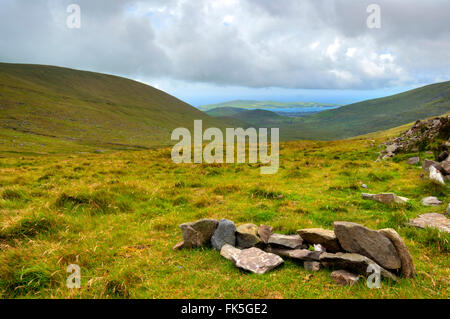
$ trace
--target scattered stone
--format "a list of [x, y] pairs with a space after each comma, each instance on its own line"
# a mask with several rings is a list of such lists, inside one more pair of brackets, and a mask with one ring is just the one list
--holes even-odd
[[278, 248], [268, 247], [266, 251], [280, 256], [285, 257], [292, 259], [304, 261], [318, 261], [320, 260], [320, 256], [322, 252], [315, 251], [311, 251], [306, 249], [297, 249], [293, 250], [287, 249], [282, 249]]
[[228, 244], [232, 246], [236, 246], [236, 227], [233, 221], [225, 219], [220, 220], [217, 228], [211, 238], [211, 243], [213, 248], [220, 251], [224, 244]]
[[173, 247], [173, 250], [179, 250], [183, 248], [184, 248], [184, 241], [180, 242]]
[[443, 202], [438, 199], [439, 198], [433, 197], [427, 197], [423, 199], [422, 200], [421, 202], [423, 206], [438, 206], [442, 205]]
[[411, 255], [400, 235], [393, 229], [387, 228], [389, 229], [382, 229], [378, 231], [390, 240], [394, 246], [397, 251], [399, 257], [401, 261], [401, 273], [403, 277], [410, 278], [414, 277], [416, 272]]
[[258, 230], [258, 234], [262, 241], [266, 244], [267, 244], [270, 237], [273, 233], [273, 228], [269, 226], [263, 225], [261, 225]]
[[390, 193], [373, 194], [369, 194], [363, 193], [362, 195], [363, 199], [373, 200], [386, 204], [395, 204], [393, 203], [399, 204], [403, 204], [408, 203], [409, 199], [405, 197], [397, 196], [396, 194]]
[[312, 228], [310, 229], [303, 229], [297, 231], [301, 238], [306, 242], [310, 244], [319, 244], [323, 246], [327, 251], [332, 252], [337, 252], [341, 251], [338, 241], [335, 234], [332, 230], [328, 230], [317, 228]]
[[238, 255], [240, 254], [241, 250], [234, 247], [228, 244], [224, 244], [226, 245], [223, 245], [220, 251], [221, 256], [225, 258], [234, 262], [235, 264]]
[[272, 235], [271, 235], [268, 241], [268, 243], [272, 245], [274, 244], [280, 246], [286, 247], [291, 249], [295, 249], [300, 248], [303, 246], [303, 239], [298, 235], [290, 235], [274, 234]]
[[430, 168], [430, 167], [434, 167], [438, 170], [441, 170], [441, 166], [438, 162], [431, 160], [425, 159], [422, 165], [423, 170], [427, 173], [429, 172]]
[[244, 249], [254, 247], [258, 245], [262, 242], [258, 235], [258, 233], [259, 227], [253, 224], [245, 224], [240, 226], [239, 226], [236, 231], [237, 246], [240, 248]]
[[443, 177], [439, 170], [438, 170], [433, 166], [432, 165], [429, 169], [430, 173], [429, 177], [431, 181], [435, 182], [442, 185], [445, 185], [445, 182]]
[[445, 174], [446, 175], [450, 175], [450, 160], [446, 159], [448, 160], [446, 160], [440, 163], [441, 168], [441, 172]]
[[306, 261], [305, 260], [304, 265], [305, 270], [310, 271], [316, 272], [320, 270], [321, 269], [321, 265], [320, 262], [314, 261]]
[[384, 277], [395, 281], [399, 279], [395, 275], [383, 268], [378, 265], [371, 259], [359, 254], [349, 253], [339, 253], [335, 254], [327, 253], [323, 253], [320, 257], [320, 261], [323, 266], [338, 269], [343, 269], [348, 270], [352, 272], [366, 276], [370, 273], [367, 272], [369, 265], [375, 265], [379, 267], [383, 277]]
[[419, 216], [418, 218], [410, 220], [409, 225], [415, 227], [424, 229], [428, 227], [440, 229], [438, 230], [448, 233], [450, 233], [450, 219], [449, 219], [444, 215], [436, 213], [430, 213], [428, 214], [424, 214]]
[[189, 248], [200, 247], [210, 243], [211, 238], [217, 227], [219, 222], [217, 220], [209, 219], [204, 219], [191, 223], [187, 223], [180, 225], [182, 232], [184, 243], [183, 248]]
[[409, 159], [408, 159], [407, 163], [410, 165], [415, 165], [419, 164], [420, 160], [420, 158], [418, 157], [413, 157]]
[[438, 161], [441, 162], [445, 161], [449, 156], [449, 155], [448, 151], [444, 151], [440, 153], [438, 157]]
[[338, 284], [345, 286], [352, 286], [356, 284], [359, 280], [360, 276], [346, 271], [344, 270], [338, 270], [331, 273], [331, 278]]
[[365, 189], [368, 189], [368, 186], [366, 184], [362, 184], [361, 187]]
[[346, 222], [334, 222], [334, 231], [341, 246], [345, 251], [352, 253], [357, 253], [372, 259], [384, 268], [393, 270], [401, 268], [401, 261], [394, 246], [393, 245], [390, 240], [378, 232], [367, 228], [356, 223]]
[[253, 247], [248, 249], [242, 250], [236, 257], [236, 266], [245, 270], [258, 274], [263, 274], [277, 267], [283, 263], [283, 259], [279, 256], [271, 253], [267, 253], [257, 248]]

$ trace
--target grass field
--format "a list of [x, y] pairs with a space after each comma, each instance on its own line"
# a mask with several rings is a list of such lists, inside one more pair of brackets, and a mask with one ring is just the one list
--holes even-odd
[[[257, 165], [244, 164], [226, 165], [176, 165], [171, 162], [169, 149], [164, 149], [97, 154], [25, 156], [0, 158], [0, 297], [5, 298], [444, 298], [449, 299], [450, 251], [449, 236], [434, 230], [413, 229], [405, 225], [408, 219], [429, 212], [443, 212], [449, 201], [449, 189], [420, 179], [421, 167], [406, 165], [407, 155], [398, 156], [392, 161], [376, 163], [378, 145], [389, 133], [373, 134], [369, 137], [333, 142], [289, 142], [281, 145], [280, 171], [274, 176], [262, 176]], [[251, 275], [239, 270], [213, 250], [205, 249], [173, 251], [171, 247], [182, 239], [178, 224], [207, 217], [230, 219], [238, 223], [270, 224], [278, 232], [290, 234], [301, 228], [318, 227], [331, 228], [334, 221], [341, 220], [357, 222], [375, 229], [394, 227], [404, 239], [413, 257], [418, 274], [415, 279], [402, 279], [397, 283], [383, 281], [381, 289], [370, 290], [363, 281], [353, 287], [341, 287], [331, 282], [329, 269], [314, 273], [306, 272], [301, 265], [288, 261], [280, 268], [265, 275]], [[361, 192], [393, 192], [412, 199], [405, 207], [384, 205], [361, 199]], [[66, 286], [68, 264], [77, 264], [81, 267], [82, 289], [69, 290]], [[421, 206], [420, 201], [425, 196], [438, 196], [446, 205], [431, 208]], [[369, 190], [361, 190], [361, 182], [369, 185]]]

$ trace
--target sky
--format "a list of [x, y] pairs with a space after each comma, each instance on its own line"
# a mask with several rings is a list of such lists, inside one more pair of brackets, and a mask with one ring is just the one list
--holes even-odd
[[[125, 0], [0, 0], [0, 61], [4, 62], [54, 65], [118, 75], [140, 81], [167, 92], [195, 106], [239, 99], [318, 102], [344, 104], [394, 94], [423, 85], [450, 80], [450, 0], [358, 0], [149, 0], [145, 1]], [[67, 11], [69, 4], [77, 4], [80, 9], [80, 28], [70, 28], [67, 22], [68, 18], [73, 22], [73, 11]], [[378, 4], [380, 19], [373, 20], [377, 12], [368, 9], [371, 4]]]

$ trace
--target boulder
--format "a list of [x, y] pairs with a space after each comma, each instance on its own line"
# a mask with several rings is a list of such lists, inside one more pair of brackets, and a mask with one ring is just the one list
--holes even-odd
[[313, 228], [309, 229], [303, 229], [297, 231], [301, 238], [306, 242], [310, 244], [319, 244], [323, 246], [328, 252], [337, 252], [341, 251], [339, 244], [334, 232], [332, 230], [328, 230], [317, 228]]
[[392, 270], [401, 268], [401, 261], [394, 246], [393, 245], [390, 240], [378, 232], [367, 228], [359, 224], [348, 222], [334, 222], [334, 231], [341, 246], [345, 251], [352, 253], [357, 253], [372, 259], [384, 268]]
[[369, 265], [375, 265], [380, 267], [381, 275], [386, 278], [396, 281], [398, 280], [397, 276], [376, 264], [373, 260], [364, 256], [359, 254], [347, 253], [339, 253], [335, 254], [327, 253], [323, 253], [320, 257], [320, 261], [323, 266], [338, 269], [342, 269], [351, 271], [361, 275], [366, 276], [370, 273], [367, 272]]
[[263, 274], [279, 266], [284, 262], [282, 258], [277, 255], [271, 253], [267, 253], [257, 248], [253, 247], [251, 248], [242, 250], [236, 257], [236, 266], [245, 270], [258, 274]]
[[316, 251], [312, 251], [305, 249], [293, 249], [295, 250], [287, 249], [282, 249], [270, 247], [269, 246], [266, 250], [266, 251], [280, 256], [285, 257], [296, 260], [305, 261], [318, 261], [320, 260], [320, 256], [323, 252]]
[[344, 270], [338, 270], [331, 273], [331, 277], [335, 283], [345, 286], [352, 286], [356, 284], [359, 280], [360, 276], [346, 271]]
[[439, 163], [435, 161], [426, 159], [423, 162], [422, 167], [424, 171], [428, 173], [430, 169], [430, 167], [434, 167], [439, 170], [441, 170], [441, 167]]
[[444, 161], [440, 163], [441, 167], [441, 172], [446, 175], [450, 175], [450, 160], [445, 160], [447, 161]]
[[316, 272], [320, 270], [321, 269], [321, 265], [320, 262], [312, 261], [306, 261], [305, 260], [304, 265], [305, 270], [310, 271]]
[[268, 244], [272, 245], [276, 245], [286, 247], [291, 249], [295, 249], [303, 247], [303, 239], [298, 235], [288, 235], [276, 234], [272, 234], [268, 240]]
[[224, 244], [226, 245], [223, 245], [220, 251], [221, 256], [225, 258], [234, 262], [235, 264], [238, 255], [240, 254], [241, 250], [234, 247], [228, 244]]
[[440, 153], [438, 157], [438, 161], [441, 162], [445, 161], [449, 156], [449, 155], [448, 151], [444, 151]]
[[245, 224], [238, 227], [237, 226], [236, 232], [237, 246], [240, 248], [244, 249], [254, 247], [260, 245], [262, 242], [258, 235], [258, 233], [259, 227], [253, 224]]
[[399, 146], [396, 144], [392, 144], [387, 146], [385, 151], [389, 154], [392, 153], [392, 154], [396, 152], [398, 150]]
[[263, 225], [261, 225], [258, 230], [258, 234], [262, 241], [266, 244], [267, 244], [270, 237], [273, 233], [273, 228], [269, 226]]
[[183, 248], [191, 248], [200, 247], [209, 244], [212, 236], [217, 228], [219, 221], [212, 219], [204, 219], [191, 223], [187, 223], [180, 225], [184, 241]]
[[228, 244], [232, 246], [236, 246], [236, 228], [235, 223], [227, 219], [223, 219], [219, 221], [218, 226], [211, 238], [211, 243], [213, 248], [220, 251], [223, 245]]
[[402, 197], [392, 193], [371, 194], [362, 193], [362, 198], [364, 199], [373, 200], [386, 204], [395, 204], [393, 203], [400, 204], [404, 204], [408, 202], [409, 200], [408, 198]]
[[428, 214], [424, 214], [419, 216], [418, 218], [410, 220], [409, 225], [415, 227], [424, 229], [428, 227], [432, 228], [436, 228], [443, 232], [450, 233], [450, 219], [449, 219], [444, 215], [436, 213], [430, 213]]
[[413, 158], [409, 158], [407, 162], [410, 165], [415, 165], [419, 164], [420, 160], [420, 158], [418, 157], [411, 157]]
[[436, 183], [443, 185], [445, 185], [445, 182], [443, 176], [440, 171], [433, 166], [432, 165], [429, 169], [430, 174], [429, 176], [430, 180]]
[[422, 200], [421, 202], [423, 206], [438, 206], [442, 205], [443, 202], [438, 199], [439, 198], [433, 197], [427, 197], [423, 199]]
[[382, 229], [378, 231], [390, 240], [394, 246], [401, 261], [401, 273], [403, 277], [410, 278], [414, 277], [416, 272], [411, 255], [400, 235], [393, 229], [387, 228], [389, 229]]

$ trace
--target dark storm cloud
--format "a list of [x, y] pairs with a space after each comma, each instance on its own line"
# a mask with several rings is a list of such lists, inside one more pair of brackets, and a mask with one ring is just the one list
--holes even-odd
[[[134, 78], [151, 79], [165, 78], [182, 81], [253, 87], [314, 88], [373, 88], [443, 80], [448, 80], [450, 72], [450, 1], [390, 0], [377, 1], [381, 8], [382, 29], [369, 29], [366, 24], [368, 14], [365, 9], [373, 1], [321, 0], [302, 1], [296, 0], [171, 0], [134, 1], [80, 0], [62, 1], [52, 0], [2, 0], [0, 7], [0, 61], [51, 64], [118, 74]], [[82, 11], [82, 29], [68, 29], [66, 25], [67, 5], [71, 3], [79, 4]]]

